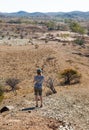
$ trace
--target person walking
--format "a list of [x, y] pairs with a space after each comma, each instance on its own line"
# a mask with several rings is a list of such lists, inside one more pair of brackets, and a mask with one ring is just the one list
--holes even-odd
[[37, 74], [38, 75], [34, 76], [34, 91], [36, 103], [36, 107], [38, 107], [38, 101], [40, 97], [40, 107], [44, 106], [43, 105], [42, 94], [42, 89], [44, 78], [43, 74], [42, 76], [42, 71], [39, 67], [37, 70]]

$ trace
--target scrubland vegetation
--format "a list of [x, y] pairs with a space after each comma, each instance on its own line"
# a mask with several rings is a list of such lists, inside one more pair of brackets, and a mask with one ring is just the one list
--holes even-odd
[[[88, 130], [89, 122], [88, 117], [89, 119], [89, 102], [88, 104], [89, 94], [89, 24], [88, 20], [70, 19], [42, 19], [40, 18], [36, 19], [24, 18], [9, 17], [5, 18], [0, 18], [0, 84], [2, 84], [0, 88], [0, 100], [1, 106], [6, 105], [4, 104], [15, 105], [19, 110], [21, 106], [22, 107], [28, 107], [34, 103], [33, 82], [33, 78], [36, 73], [36, 69], [40, 67], [43, 71], [43, 73], [48, 84], [43, 84], [43, 88], [44, 108], [41, 110], [37, 110], [41, 112], [45, 115], [49, 116], [50, 118], [52, 114], [52, 118], [59, 115], [58, 119], [62, 118], [64, 120], [68, 122], [69, 120], [72, 124], [72, 125], [76, 124], [75, 129], [81, 130]], [[48, 130], [53, 126], [51, 123], [51, 127], [48, 128]], [[44, 114], [46, 110], [48, 113]], [[54, 104], [52, 106], [52, 100]], [[31, 103], [26, 104], [29, 101]], [[55, 105], [56, 101], [58, 104]], [[26, 98], [27, 102], [26, 103], [25, 100]], [[2, 117], [4, 121], [5, 118]], [[53, 108], [51, 112], [51, 108]], [[22, 116], [23, 114], [18, 116]], [[25, 104], [24, 106], [23, 101]], [[3, 129], [3, 123], [2, 126]]]

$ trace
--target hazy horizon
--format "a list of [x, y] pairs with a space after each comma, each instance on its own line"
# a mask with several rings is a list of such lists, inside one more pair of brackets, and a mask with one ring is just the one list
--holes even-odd
[[1, 13], [16, 13], [21, 11], [29, 13], [37, 13], [35, 12], [44, 13], [53, 13], [64, 12], [62, 13], [74, 12], [74, 11], [77, 12], [75, 11], [84, 12], [89, 12], [89, 11], [84, 11], [78, 10], [66, 11], [60, 11], [52, 12], [54, 11], [48, 12], [44, 12], [38, 11], [30, 12], [23, 10], [17, 10], [19, 11], [9, 12], [0, 12]]
[[63, 0], [20, 0], [22, 1], [18, 0], [12, 0], [14, 1], [8, 0], [8, 3], [7, 0], [2, 0], [0, 3], [0, 12], [6, 12], [8, 13], [21, 11], [25, 11], [30, 13], [35, 12], [44, 12], [42, 13], [49, 12], [66, 12], [77, 11], [81, 11], [85, 12], [89, 11], [89, 0], [84, 0], [86, 1], [82, 0], [83, 1], [79, 0], [67, 0], [69, 1]]

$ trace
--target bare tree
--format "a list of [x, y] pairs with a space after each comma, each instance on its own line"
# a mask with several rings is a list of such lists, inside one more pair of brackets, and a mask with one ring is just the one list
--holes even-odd
[[54, 81], [50, 76], [49, 79], [47, 81], [47, 87], [50, 88], [53, 93], [57, 93], [57, 92], [54, 87]]
[[17, 95], [16, 90], [16, 86], [19, 82], [19, 79], [14, 78], [10, 78], [6, 80], [6, 84], [10, 86], [12, 91], [16, 94], [14, 95]]

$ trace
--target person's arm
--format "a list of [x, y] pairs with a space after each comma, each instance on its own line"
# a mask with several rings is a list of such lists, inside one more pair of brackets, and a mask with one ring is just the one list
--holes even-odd
[[43, 81], [44, 86], [47, 86], [48, 82], [44, 77], [44, 83]]
[[33, 83], [37, 82], [36, 81], [35, 75], [34, 78]]

